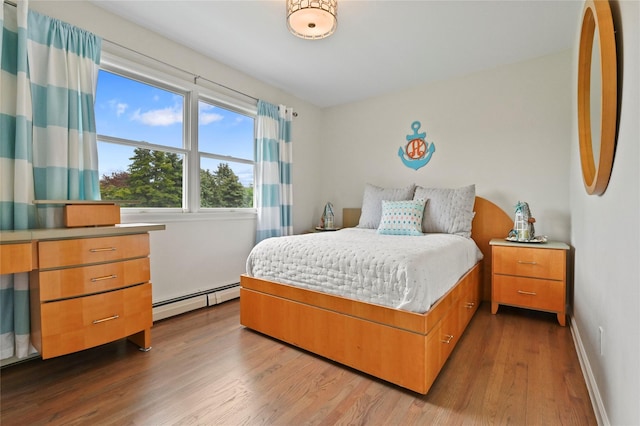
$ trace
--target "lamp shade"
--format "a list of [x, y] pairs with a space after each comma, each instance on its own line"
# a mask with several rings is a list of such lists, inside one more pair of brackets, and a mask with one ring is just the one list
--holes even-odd
[[333, 34], [337, 26], [337, 0], [287, 0], [287, 25], [291, 33], [299, 37], [307, 39], [321, 39]]

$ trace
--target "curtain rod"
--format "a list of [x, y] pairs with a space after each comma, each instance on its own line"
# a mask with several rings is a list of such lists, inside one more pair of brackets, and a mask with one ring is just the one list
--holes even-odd
[[184, 73], [188, 74], [192, 76], [194, 84], [197, 84], [197, 80], [201, 79], [236, 93], [254, 100], [257, 101], [260, 99], [245, 93], [222, 84], [193, 73], [194, 72], [189, 71], [168, 63], [161, 60], [128, 47], [113, 41], [103, 38], [103, 40], [111, 44], [147, 58]]
[[[257, 101], [260, 99], [238, 90], [217, 82], [193, 73], [194, 72], [189, 71], [168, 63], [156, 58], [135, 50], [126, 46], [120, 44], [107, 39], [102, 39], [109, 43], [134, 53], [140, 55], [174, 69], [187, 74], [193, 76], [193, 81], [197, 86], [197, 80], [199, 79], [203, 80], [233, 92]], [[294, 111], [292, 114], [294, 117], [298, 117], [298, 113]]]
[[[193, 76], [194, 84], [197, 84], [197, 80], [201, 79], [218, 86], [243, 96], [247, 97], [256, 101], [260, 100], [253, 96], [233, 88], [227, 86], [196, 74], [173, 65], [133, 49], [107, 39], [102, 39], [109, 43], [134, 53], [140, 55], [157, 62], [167, 66], [179, 71]], [[9, 0], [3, 0], [5, 4], [15, 7], [17, 7], [17, 3], [13, 2]], [[294, 111], [292, 116], [297, 117], [298, 113]]]

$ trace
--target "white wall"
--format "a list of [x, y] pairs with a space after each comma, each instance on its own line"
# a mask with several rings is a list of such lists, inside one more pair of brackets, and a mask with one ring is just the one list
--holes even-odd
[[[580, 167], [577, 126], [575, 119], [571, 140], [570, 205], [572, 221], [571, 241], [575, 249], [575, 266], [573, 320], [582, 341], [590, 369], [595, 381], [604, 413], [604, 423], [607, 419], [614, 425], [640, 425], [640, 186], [640, 82], [640, 3], [636, 1], [613, 1], [612, 6], [622, 73], [619, 130], [611, 179], [603, 196], [589, 196], [584, 189]], [[601, 355], [598, 326], [603, 328], [603, 352]], [[574, 101], [571, 118], [577, 117], [577, 106]], [[577, 63], [577, 40], [574, 59]], [[571, 87], [577, 85], [575, 77]], [[579, 33], [579, 21], [575, 25]]]
[[[146, 30], [101, 9], [86, 1], [29, 1], [30, 8], [93, 32], [103, 38], [248, 94], [275, 104], [283, 104], [293, 107], [298, 114], [292, 130], [295, 163], [293, 168], [294, 190], [294, 228], [298, 231], [308, 228], [313, 214], [313, 205], [320, 187], [318, 155], [318, 136], [321, 123], [321, 110], [270, 85], [265, 84], [150, 31]], [[255, 216], [203, 215], [196, 218], [184, 214], [165, 218], [157, 215], [123, 215], [123, 222], [149, 222], [166, 223], [166, 231], [153, 232], [151, 238], [151, 276], [153, 284], [153, 301], [158, 302], [238, 282], [240, 274], [245, 271], [245, 260], [253, 245], [255, 232]]]
[[[570, 229], [568, 174], [571, 136], [572, 74], [572, 51], [565, 52], [415, 88], [411, 90], [326, 110], [322, 137], [323, 157], [326, 172], [323, 176], [322, 197], [315, 202], [331, 200], [337, 209], [360, 206], [365, 183], [391, 187], [416, 183], [424, 186], [457, 187], [475, 183], [477, 194], [495, 202], [511, 216], [517, 201], [527, 201], [536, 220], [536, 233], [564, 241], [569, 241]], [[404, 166], [397, 154], [399, 148], [406, 144], [406, 135], [412, 134], [411, 124], [416, 120], [422, 122], [420, 131], [427, 132], [426, 141], [435, 143], [436, 150], [428, 165], [416, 171]]]

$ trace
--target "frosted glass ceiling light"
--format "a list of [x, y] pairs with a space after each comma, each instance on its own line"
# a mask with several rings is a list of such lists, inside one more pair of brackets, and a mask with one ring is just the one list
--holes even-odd
[[291, 33], [299, 37], [307, 39], [321, 39], [333, 34], [337, 26], [337, 0], [287, 0], [287, 25]]

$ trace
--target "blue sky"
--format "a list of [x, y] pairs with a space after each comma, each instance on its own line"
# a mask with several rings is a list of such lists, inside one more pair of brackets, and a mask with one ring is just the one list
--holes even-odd
[[[149, 85], [102, 70], [99, 75], [95, 105], [97, 134], [137, 141], [142, 141], [177, 148], [182, 148], [184, 96], [180, 94]], [[254, 156], [253, 151], [254, 123], [253, 118], [200, 101], [198, 129], [200, 151], [252, 160]], [[98, 142], [100, 175], [109, 175], [116, 171], [125, 171], [133, 154], [134, 147]], [[228, 163], [246, 187], [253, 183], [253, 166], [238, 163]], [[218, 161], [204, 158], [200, 167], [213, 171], [217, 169]]]

